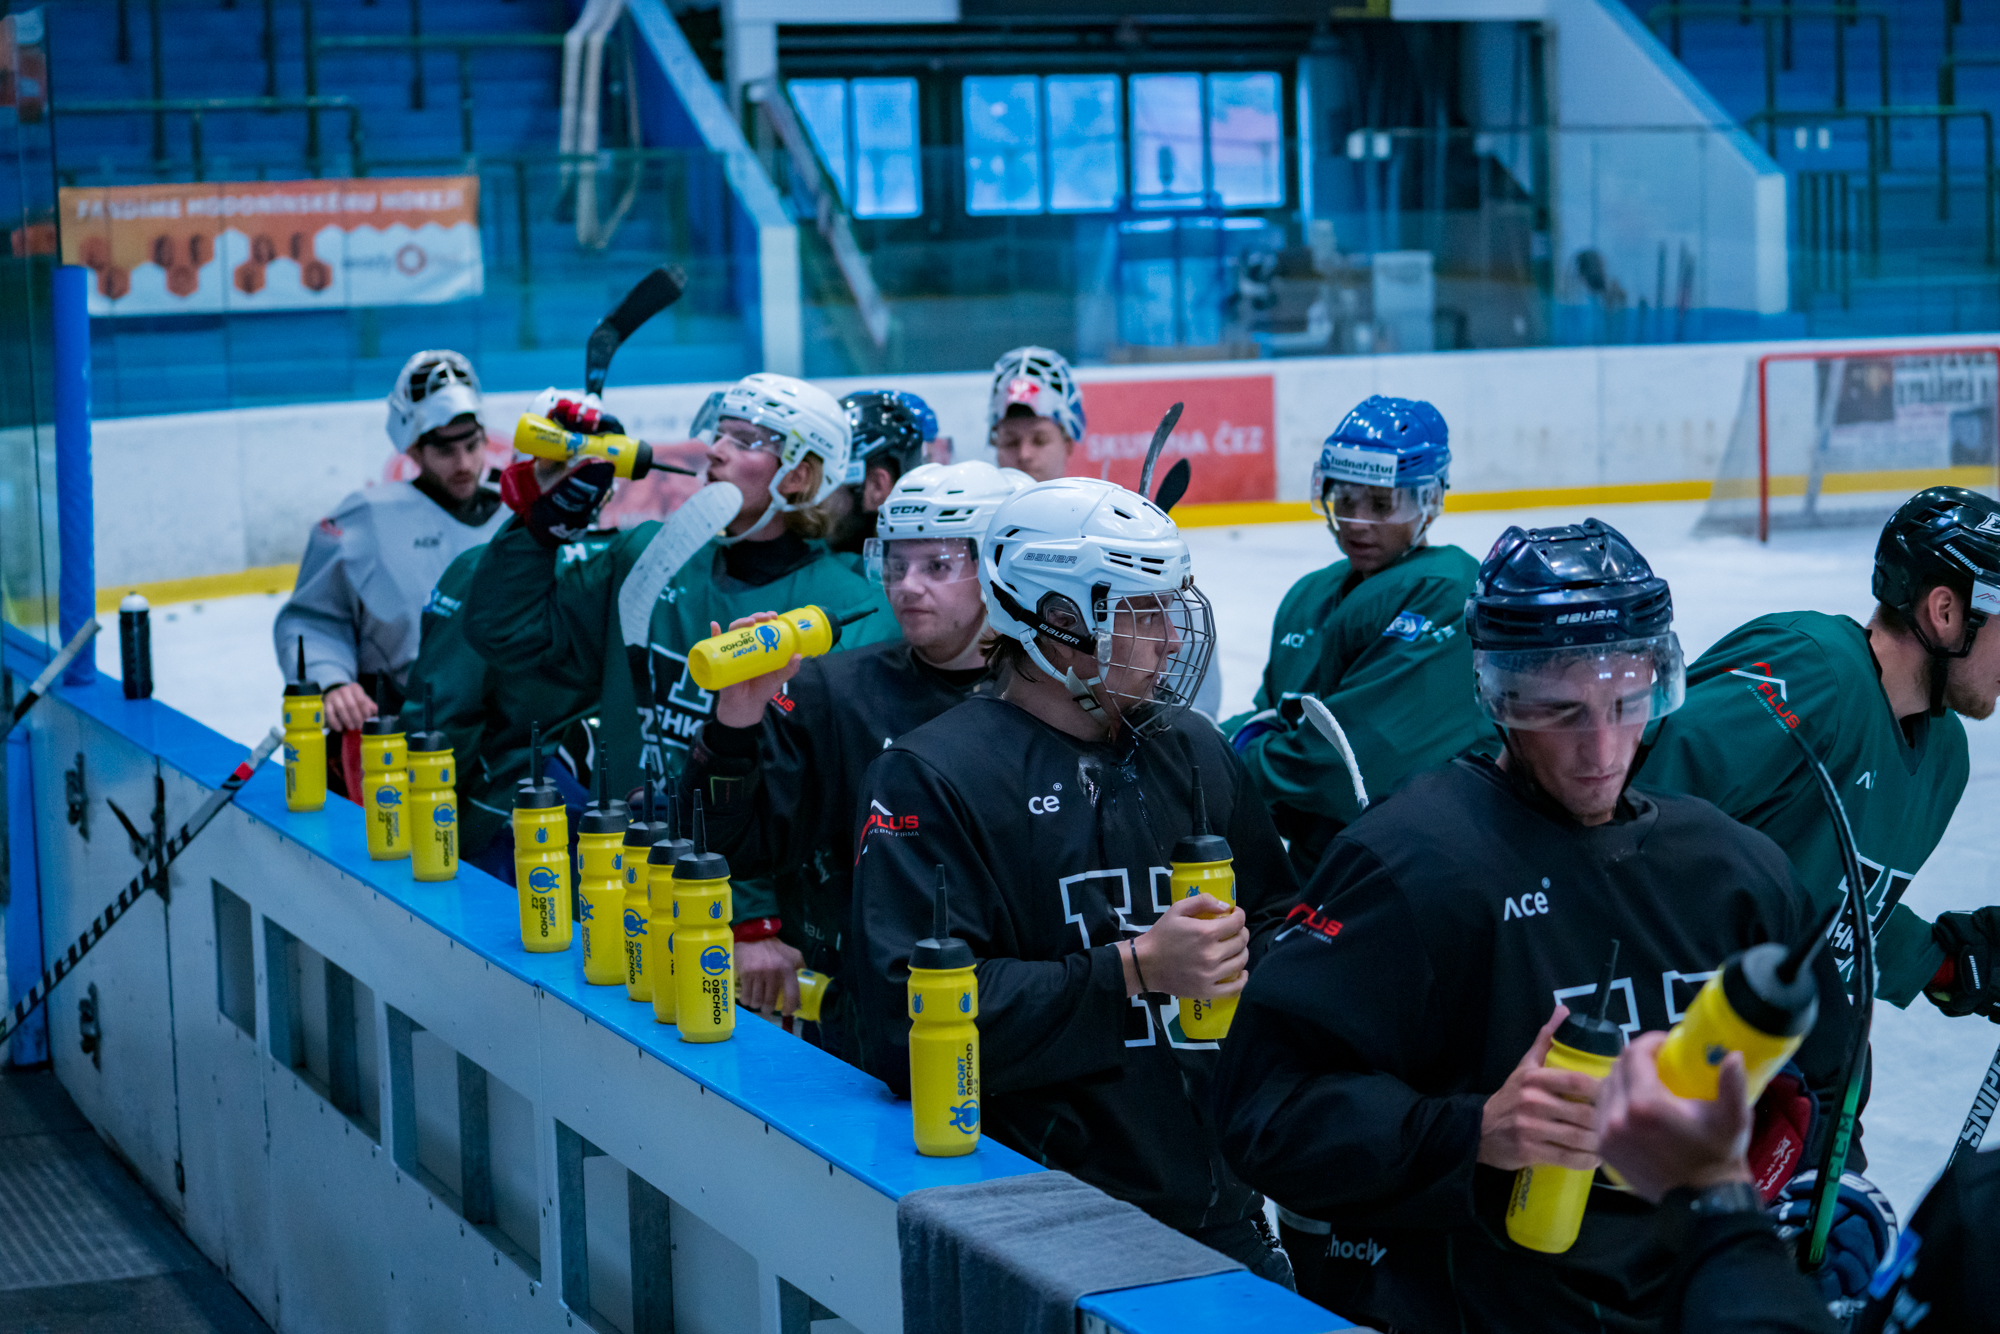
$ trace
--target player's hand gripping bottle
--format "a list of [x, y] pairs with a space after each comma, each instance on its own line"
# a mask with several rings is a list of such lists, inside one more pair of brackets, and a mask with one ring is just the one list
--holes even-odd
[[520, 453], [552, 462], [569, 463], [581, 458], [602, 459], [613, 463], [616, 476], [628, 479], [644, 478], [654, 468], [653, 451], [647, 443], [625, 435], [609, 434], [589, 435], [569, 430], [547, 417], [525, 412], [518, 420], [513, 445]]
[[950, 936], [945, 870], [938, 866], [932, 937], [915, 942], [909, 958], [908, 1010], [912, 1023], [909, 1039], [913, 1133], [917, 1153], [927, 1156], [961, 1156], [974, 1151], [980, 1140], [980, 1076], [977, 989], [974, 957], [968, 943]]
[[[1506, 1229], [1511, 1240], [1528, 1249], [1551, 1254], [1566, 1252], [1577, 1240], [1595, 1172], [1536, 1163], [1517, 1172], [1506, 1215]], [[1598, 984], [1596, 1014], [1590, 1018], [1571, 1013], [1558, 1028], [1543, 1066], [1576, 1071], [1600, 1078], [1608, 1075], [1624, 1045], [1624, 1030], [1608, 1021], [1607, 1014], [1620, 943], [1615, 940]]]
[[646, 968], [649, 976], [655, 1022], [672, 1025], [678, 1018], [678, 993], [674, 955], [674, 880], [679, 860], [696, 852], [693, 841], [680, 837], [678, 796], [670, 793], [667, 800], [667, 819], [642, 871], [641, 885], [646, 888], [648, 897]]
[[[1225, 838], [1210, 833], [1198, 766], [1193, 775], [1194, 832], [1176, 843], [1171, 856], [1170, 899], [1176, 901], [1206, 892], [1226, 905], [1235, 906], [1233, 854]], [[1218, 1041], [1226, 1037], [1237, 1005], [1236, 995], [1211, 999], [1183, 997], [1178, 1001], [1180, 1025], [1189, 1039]]]
[[1663, 1083], [1677, 1096], [1713, 1101], [1719, 1094], [1719, 1068], [1730, 1051], [1743, 1052], [1749, 1100], [1754, 1104], [1806, 1037], [1817, 1018], [1818, 992], [1810, 969], [1841, 906], [1837, 904], [1812, 932], [1789, 949], [1775, 942], [1760, 944], [1731, 957], [1709, 978], [1658, 1052], [1657, 1068]]
[[632, 823], [624, 803], [608, 797], [606, 767], [602, 761], [602, 749], [593, 747], [597, 758], [597, 797], [580, 819], [578, 842], [578, 896], [585, 982], [592, 985], [612, 985], [624, 980], [625, 972], [621, 920], [625, 893], [624, 870]]
[[566, 812], [560, 790], [544, 777], [538, 722], [531, 725], [530, 776], [518, 786], [512, 818], [515, 868], [524, 949], [530, 952], [560, 952], [569, 949], [572, 937], [570, 886], [570, 860]]
[[409, 778], [406, 740], [399, 717], [384, 712], [378, 697], [377, 714], [363, 722], [361, 739], [363, 803], [367, 818], [367, 846], [372, 860], [398, 860], [411, 856], [410, 829], [406, 818], [409, 792]]
[[831, 652], [840, 642], [842, 628], [874, 613], [873, 606], [836, 620], [818, 606], [806, 606], [783, 613], [776, 619], [728, 630], [698, 642], [688, 651], [688, 670], [701, 689], [713, 692], [784, 667], [795, 653], [809, 658]]
[[327, 793], [323, 695], [320, 686], [306, 677], [304, 637], [299, 635], [297, 649], [297, 681], [285, 687], [283, 705], [284, 735], [283, 749], [288, 809], [295, 811], [323, 810]]
[[674, 866], [672, 879], [674, 978], [676, 990], [676, 1018], [681, 1040], [689, 1042], [719, 1042], [734, 1036], [732, 904], [727, 860], [705, 848], [705, 823], [699, 791], [692, 807], [693, 849]]
[[424, 693], [423, 730], [408, 738], [410, 840], [414, 879], [433, 882], [455, 879], [459, 858], [456, 798], [454, 784], [454, 754], [446, 734], [433, 727], [433, 687], [427, 680]]

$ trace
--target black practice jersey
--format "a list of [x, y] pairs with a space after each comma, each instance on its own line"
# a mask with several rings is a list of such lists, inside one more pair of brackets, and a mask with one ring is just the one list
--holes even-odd
[[978, 962], [984, 1132], [1036, 1161], [1068, 1171], [1182, 1229], [1235, 1222], [1255, 1207], [1255, 1197], [1223, 1164], [1205, 1100], [1217, 1044], [1186, 1039], [1170, 996], [1127, 997], [1119, 943], [1147, 930], [1169, 906], [1170, 851], [1193, 827], [1193, 770], [1200, 766], [1210, 827], [1233, 847], [1237, 894], [1254, 932], [1274, 926], [1296, 899], [1296, 882], [1269, 816], [1228, 744], [1210, 722], [1185, 715], [1169, 731], [1123, 752], [1070, 737], [998, 698], [974, 698], [897, 741], [869, 769], [855, 878], [854, 975], [871, 1070], [900, 1093], [908, 1092], [906, 962], [913, 942], [930, 935], [937, 867], [946, 871], [953, 934], [968, 941]]
[[[1808, 905], [1780, 848], [1700, 799], [1629, 791], [1612, 823], [1587, 829], [1483, 759], [1463, 758], [1420, 777], [1339, 835], [1245, 992], [1216, 1077], [1217, 1111], [1230, 1160], [1246, 1179], [1292, 1210], [1333, 1223], [1335, 1282], [1349, 1286], [1348, 1318], [1431, 1334], [1464, 1330], [1633, 1331], [1657, 1329], [1673, 1256], [1657, 1241], [1652, 1207], [1599, 1181], [1574, 1248], [1548, 1257], [1509, 1243], [1502, 1219], [1512, 1175], [1476, 1163], [1484, 1104], [1515, 1068], [1557, 1003], [1594, 1008], [1598, 976], [1615, 937], [1621, 945], [1608, 1016], [1630, 1036], [1671, 1027], [1725, 957], [1764, 940], [1794, 940], [1812, 928]], [[1821, 1021], [1797, 1059], [1824, 1107], [1836, 1106], [1849, 1013], [1832, 961], [1820, 955]]]

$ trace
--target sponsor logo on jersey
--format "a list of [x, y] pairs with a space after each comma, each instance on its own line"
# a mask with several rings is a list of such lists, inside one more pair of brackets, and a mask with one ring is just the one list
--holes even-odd
[[1790, 729], [1799, 728], [1802, 720], [1787, 704], [1787, 684], [1784, 678], [1778, 677], [1772, 665], [1764, 661], [1751, 664], [1757, 670], [1732, 669], [1730, 674], [1745, 678], [1775, 716]]
[[915, 837], [918, 832], [919, 818], [913, 815], [899, 817], [878, 801], [871, 800], [869, 813], [857, 837], [856, 865], [865, 853], [868, 839], [871, 834], [879, 833], [893, 837]]
[[426, 610], [436, 616], [447, 618], [454, 614], [461, 606], [461, 601], [446, 594], [441, 589], [433, 589], [426, 605]]
[[1855, 785], [1856, 786], [1872, 789], [1874, 785], [1874, 771], [1866, 771], [1857, 778]]
[[1433, 626], [1430, 620], [1414, 610], [1406, 609], [1399, 612], [1384, 630], [1382, 637], [1394, 638], [1413, 643]]
[[1386, 1247], [1381, 1246], [1371, 1236], [1357, 1241], [1344, 1241], [1337, 1235], [1329, 1234], [1328, 1255], [1329, 1259], [1363, 1261], [1372, 1267], [1387, 1255]]
[[1280, 636], [1279, 643], [1281, 647], [1292, 648], [1303, 648], [1307, 638], [1312, 632], [1309, 630], [1304, 632], [1290, 632]]
[[1341, 922], [1308, 905], [1302, 903], [1296, 905], [1287, 913], [1284, 926], [1274, 939], [1280, 941], [1300, 930], [1325, 942], [1331, 942], [1339, 935], [1343, 927]]
[[770, 702], [788, 715], [796, 708], [795, 702], [791, 700], [785, 690], [781, 687], [779, 691], [773, 696]]
[[[1028, 802], [1028, 808], [1031, 815], [1055, 814], [1060, 812], [1061, 806], [1059, 795], [1031, 796]], [[1055, 787], [1056, 792], [1061, 791], [1059, 782]]]
[[1349, 445], [1328, 445], [1322, 448], [1317, 471], [1323, 479], [1379, 487], [1394, 487], [1396, 483], [1397, 458], [1392, 451], [1370, 449]]
[[1539, 891], [1525, 892], [1516, 898], [1511, 897], [1504, 900], [1503, 921], [1550, 914], [1551, 907], [1547, 894]]
[[436, 534], [416, 537], [413, 541], [413, 548], [418, 549], [437, 549], [441, 547], [441, 537]]

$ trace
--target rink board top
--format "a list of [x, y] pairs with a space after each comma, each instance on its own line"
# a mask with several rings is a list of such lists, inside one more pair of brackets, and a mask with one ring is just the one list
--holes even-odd
[[[911, 1147], [910, 1109], [871, 1077], [763, 1022], [743, 1021], [730, 1042], [683, 1044], [672, 1026], [653, 1023], [650, 1006], [630, 1003], [622, 988], [590, 986], [583, 981], [580, 950], [534, 955], [519, 947], [519, 913], [514, 891], [479, 870], [463, 865], [456, 880], [433, 885], [415, 881], [408, 861], [379, 862], [368, 857], [362, 820], [329, 818], [343, 798], [331, 797], [324, 812], [294, 813], [285, 806], [282, 765], [274, 759], [247, 783], [234, 804], [505, 972], [563, 1000], [602, 1026], [894, 1200], [916, 1189], [996, 1179], [1045, 1170], [989, 1138], [974, 1155], [948, 1159], [923, 1158]], [[1274, 1334], [1307, 1334], [1347, 1327], [1344, 1321], [1242, 1272], [1095, 1294], [1078, 1301], [1092, 1328], [1146, 1334], [1209, 1328], [1250, 1319]], [[91, 685], [54, 687], [50, 693], [207, 789], [213, 789], [246, 755], [246, 748], [158, 701], [128, 701], [118, 680], [102, 673]], [[24, 678], [38, 673], [51, 655], [46, 646], [11, 625], [4, 628], [5, 667]]]

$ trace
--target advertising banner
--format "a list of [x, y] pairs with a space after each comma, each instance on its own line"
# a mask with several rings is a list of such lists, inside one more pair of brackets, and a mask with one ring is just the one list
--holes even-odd
[[1822, 401], [1832, 402], [1831, 420], [1826, 433], [1824, 471], [1932, 468], [1986, 464], [1995, 461], [1996, 361], [1990, 352], [1970, 351], [1901, 356], [1851, 357], [1816, 361]]
[[476, 176], [204, 183], [72, 188], [60, 190], [63, 262], [89, 267], [96, 276], [89, 303], [92, 316], [203, 314], [450, 302], [478, 296], [484, 287]]
[[1175, 400], [1186, 404], [1183, 412], [1163, 451], [1155, 472], [1155, 489], [1178, 458], [1190, 461], [1191, 480], [1185, 504], [1274, 500], [1276, 493], [1275, 455], [1276, 441], [1273, 378], [1269, 375], [1239, 377], [1083, 383], [1086, 436], [1070, 456], [1068, 474], [1104, 478], [1134, 489], [1138, 486], [1146, 452], [1163, 413]]

